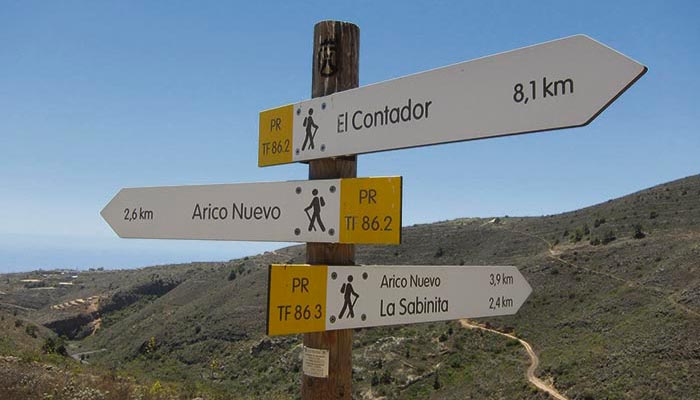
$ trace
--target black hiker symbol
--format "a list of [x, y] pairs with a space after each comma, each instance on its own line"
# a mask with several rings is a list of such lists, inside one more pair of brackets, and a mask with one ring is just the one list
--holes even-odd
[[314, 149], [314, 139], [319, 128], [315, 123], [312, 116], [313, 112], [313, 108], [310, 108], [308, 112], [308, 116], [303, 119], [303, 125], [306, 129], [306, 133], [304, 141], [302, 147], [302, 151], [306, 150], [307, 144], [309, 149]]
[[348, 318], [354, 318], [354, 307], [359, 295], [355, 292], [351, 283], [353, 280], [353, 276], [349, 275], [347, 278], [348, 282], [342, 284], [340, 291], [344, 296], [344, 303], [340, 313], [337, 319], [342, 319], [344, 315], [346, 310], [348, 310]]
[[[316, 231], [316, 223], [317, 221], [321, 231], [325, 232], [325, 227], [322, 221], [320, 216], [321, 208], [325, 206], [325, 201], [323, 197], [318, 195], [318, 189], [313, 189], [312, 193], [314, 197], [308, 207], [307, 206], [304, 210], [310, 222], [308, 229], [308, 231]], [[309, 210], [313, 210], [310, 215]]]

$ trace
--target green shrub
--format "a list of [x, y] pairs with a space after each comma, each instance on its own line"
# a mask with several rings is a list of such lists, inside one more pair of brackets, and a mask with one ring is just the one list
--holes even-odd
[[440, 389], [441, 385], [439, 378], [439, 370], [436, 370], [434, 375], [434, 379], [433, 388], [436, 390]]
[[613, 231], [611, 230], [610, 230], [606, 232], [602, 240], [602, 244], [605, 245], [617, 239]]
[[576, 243], [580, 241], [583, 237], [583, 232], [579, 229], [577, 229], [571, 236], [570, 240], [572, 243]]
[[380, 382], [384, 384], [390, 384], [393, 380], [393, 376], [392, 378], [391, 373], [388, 368], [387, 370], [384, 370], [380, 379]]
[[67, 351], [65, 347], [64, 339], [60, 337], [58, 338], [48, 337], [44, 342], [42, 346], [42, 351], [47, 354], [56, 354], [64, 356], [68, 355]]
[[149, 355], [155, 353], [158, 347], [158, 344], [155, 337], [151, 336], [148, 340], [142, 343], [139, 349], [140, 354]]
[[30, 324], [26, 326], [25, 330], [26, 334], [34, 338], [38, 337], [37, 336], [38, 329], [37, 326]]

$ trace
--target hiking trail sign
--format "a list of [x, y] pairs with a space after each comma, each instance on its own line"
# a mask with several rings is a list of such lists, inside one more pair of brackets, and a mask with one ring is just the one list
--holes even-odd
[[583, 126], [589, 123], [647, 71], [646, 67], [583, 34], [569, 37], [337, 93], [260, 112], [258, 166], [265, 166], [332, 157], [491, 137]]
[[235, 184], [134, 188], [122, 189], [100, 213], [121, 238], [189, 239], [306, 242], [343, 243], [374, 243], [399, 244], [401, 236], [402, 177], [383, 177]]
[[483, 317], [515, 314], [533, 290], [515, 266], [341, 266], [272, 264], [269, 271], [267, 335], [280, 335], [331, 330]]

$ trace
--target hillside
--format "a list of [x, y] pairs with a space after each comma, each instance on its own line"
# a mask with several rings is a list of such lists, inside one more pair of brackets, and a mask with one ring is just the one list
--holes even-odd
[[[477, 321], [503, 331], [510, 331], [533, 346], [541, 361], [537, 374], [571, 399], [693, 399], [700, 391], [700, 211], [700, 176], [693, 176], [573, 212], [543, 217], [470, 218], [405, 227], [401, 246], [357, 246], [358, 264], [516, 265], [533, 287], [532, 295], [517, 315]], [[299, 394], [300, 336], [264, 337], [268, 263], [304, 261], [304, 246], [294, 246], [253, 257], [218, 263], [196, 263], [121, 271], [70, 272], [72, 285], [58, 285], [67, 278], [54, 272], [3, 275], [0, 280], [0, 303], [7, 312], [18, 310], [28, 321], [47, 326], [73, 340], [68, 345], [69, 353], [106, 349], [83, 357], [90, 363], [141, 377], [181, 383], [188, 388], [181, 393], [200, 393], [203, 386], [226, 398], [265, 397], [294, 398]], [[529, 360], [517, 341], [479, 330], [465, 329], [456, 321], [359, 330], [355, 335], [353, 380], [355, 398], [516, 399], [548, 399], [526, 381], [525, 373]], [[11, 353], [11, 348], [0, 346], [0, 352]], [[32, 278], [40, 282], [20, 282]]]

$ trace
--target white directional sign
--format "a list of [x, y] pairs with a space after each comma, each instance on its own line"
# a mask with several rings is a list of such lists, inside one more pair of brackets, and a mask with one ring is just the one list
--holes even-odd
[[530, 294], [532, 289], [515, 266], [370, 266], [272, 265], [270, 268], [267, 335], [277, 335], [354, 328], [515, 314]]
[[647, 71], [646, 67], [618, 52], [584, 35], [570, 37], [474, 60], [260, 112], [259, 166], [264, 166], [331, 157], [555, 129], [586, 125]]
[[136, 188], [122, 189], [101, 212], [103, 217], [120, 237], [129, 238], [186, 239], [351, 243], [400, 243], [402, 177], [384, 177], [260, 183]]

